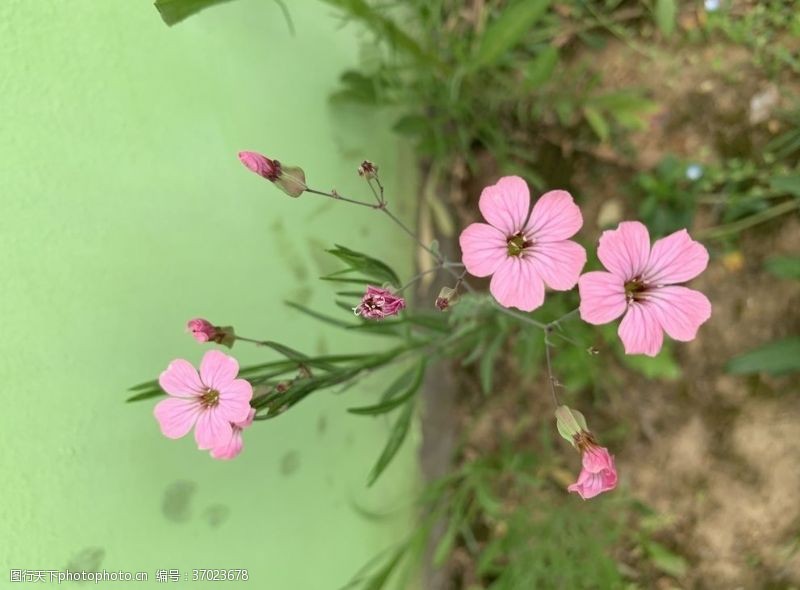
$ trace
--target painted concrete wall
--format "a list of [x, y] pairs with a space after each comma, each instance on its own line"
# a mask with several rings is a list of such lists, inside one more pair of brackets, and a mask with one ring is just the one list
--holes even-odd
[[[234, 325], [243, 335], [276, 339], [305, 350], [357, 350], [384, 345], [378, 340], [331, 333], [281, 305], [287, 298], [333, 310], [330, 293], [314, 280], [328, 263], [315, 252], [336, 242], [385, 254], [408, 272], [404, 237], [371, 218], [371, 211], [341, 209], [308, 196], [293, 201], [242, 168], [235, 155], [239, 149], [261, 150], [305, 168], [311, 180], [346, 191], [361, 190], [354, 168], [364, 156], [383, 163], [391, 190], [398, 193], [405, 161], [379, 114], [331, 111], [326, 99], [342, 69], [356, 62], [357, 44], [352, 28], [341, 28], [326, 6], [311, 0], [290, 3], [298, 35], [291, 36], [276, 3], [242, 0], [212, 10], [169, 30], [147, 0], [4, 0], [0, 5], [0, 372], [2, 382], [0, 522], [0, 575], [7, 584], [10, 569], [100, 569], [149, 572], [151, 582], [131, 587], [165, 587], [152, 580], [157, 568], [248, 568], [251, 587], [314, 590], [340, 587], [360, 565], [411, 527], [408, 499], [415, 484], [413, 441], [377, 488], [365, 490], [366, 475], [386, 435], [387, 423], [347, 415], [344, 408], [375, 397], [376, 381], [341, 395], [320, 393], [278, 420], [259, 424], [247, 433], [245, 453], [235, 462], [216, 462], [194, 448], [192, 440], [170, 441], [159, 434], [150, 403], [124, 405], [125, 387], [157, 375], [175, 356], [198, 362], [204, 350], [182, 331], [187, 318], [198, 315]], [[235, 352], [243, 365], [272, 356], [238, 345]], [[357, 507], [388, 514], [385, 519], [369, 522], [358, 515]]]

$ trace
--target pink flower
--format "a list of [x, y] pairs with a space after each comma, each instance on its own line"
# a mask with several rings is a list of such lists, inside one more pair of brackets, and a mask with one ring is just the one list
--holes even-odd
[[256, 152], [246, 151], [240, 151], [238, 156], [243, 165], [253, 172], [272, 182], [285, 193], [292, 197], [299, 197], [307, 188], [304, 170], [298, 167], [282, 165], [278, 160], [274, 160]]
[[587, 433], [583, 433], [583, 439], [578, 443], [582, 451], [582, 467], [577, 482], [568, 486], [568, 492], [576, 492], [585, 500], [592, 498], [604, 492], [614, 489], [618, 479], [613, 456], [609, 454], [608, 450], [595, 444]]
[[367, 290], [360, 303], [353, 311], [356, 314], [368, 319], [374, 319], [379, 320], [389, 316], [395, 315], [405, 308], [405, 300], [401, 297], [395, 295], [388, 290], [372, 286], [367, 286]]
[[164, 436], [175, 439], [183, 437], [195, 426], [195, 439], [200, 449], [214, 449], [228, 444], [233, 436], [232, 423], [245, 422], [251, 412], [250, 402], [253, 392], [250, 382], [236, 378], [239, 368], [236, 359], [216, 350], [206, 352], [201, 362], [199, 373], [187, 360], [175, 359], [159, 377], [160, 386], [171, 397], [158, 403], [153, 410]]
[[232, 423], [232, 435], [229, 441], [225, 444], [211, 449], [210, 454], [212, 458], [222, 460], [229, 460], [234, 458], [239, 455], [243, 447], [242, 431], [252, 425], [256, 410], [253, 407], [245, 420], [240, 422]]
[[191, 332], [196, 341], [202, 343], [213, 341], [217, 338], [218, 333], [216, 327], [214, 326], [208, 321], [202, 318], [196, 318], [191, 320], [187, 324], [187, 330]]
[[483, 190], [479, 202], [480, 211], [488, 223], [473, 223], [461, 233], [460, 244], [466, 269], [474, 276], [483, 277], [491, 275], [490, 290], [497, 301], [505, 307], [516, 307], [524, 311], [532, 311], [544, 302], [545, 285], [555, 290], [568, 290], [574, 287], [586, 260], [585, 249], [570, 239], [582, 227], [582, 216], [568, 191], [556, 190], [545, 193], [530, 210], [530, 194], [526, 183], [520, 177], [508, 176]]
[[711, 316], [711, 303], [701, 292], [675, 285], [696, 277], [707, 267], [709, 256], [703, 245], [691, 239], [686, 230], [681, 230], [656, 241], [651, 248], [648, 229], [640, 222], [621, 222], [617, 229], [603, 232], [599, 242], [598, 257], [609, 272], [589, 272], [579, 278], [580, 316], [590, 324], [605, 324], [625, 314], [619, 326], [618, 332], [627, 354], [644, 354], [655, 357], [663, 345], [663, 331], [677, 341], [689, 341], [695, 338], [698, 328]]

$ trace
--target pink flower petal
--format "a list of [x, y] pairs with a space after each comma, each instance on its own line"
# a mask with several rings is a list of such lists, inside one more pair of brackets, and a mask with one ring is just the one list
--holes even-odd
[[249, 403], [252, 398], [253, 392], [251, 384], [247, 381], [242, 379], [236, 379], [220, 391], [220, 397], [219, 404], [217, 408], [224, 418], [233, 423], [241, 422], [246, 420], [252, 408]]
[[209, 388], [214, 389], [220, 392], [226, 388], [237, 376], [239, 368], [238, 362], [234, 358], [216, 350], [207, 351], [201, 362], [200, 369], [200, 377], [203, 383]]
[[530, 193], [526, 182], [518, 176], [508, 176], [500, 179], [496, 184], [484, 188], [479, 199], [479, 207], [483, 216], [490, 224], [504, 233], [504, 237], [508, 238], [523, 229], [528, 218], [530, 206]]
[[647, 228], [639, 222], [621, 222], [616, 230], [608, 230], [603, 232], [599, 241], [598, 256], [605, 268], [625, 281], [641, 276], [646, 268], [650, 251], [649, 234]]
[[628, 310], [618, 328], [618, 334], [623, 343], [626, 354], [644, 354], [651, 357], [657, 355], [663, 345], [663, 330], [654, 312], [654, 306], [644, 303], [634, 302], [629, 305]]
[[494, 273], [500, 265], [508, 256], [507, 237], [499, 230], [489, 225], [481, 223], [473, 223], [461, 233], [459, 241], [463, 255], [462, 260], [468, 272], [474, 276], [484, 277]]
[[562, 190], [554, 190], [546, 193], [535, 203], [525, 230], [525, 235], [537, 242], [549, 242], [565, 240], [575, 235], [582, 226], [583, 220], [580, 210], [569, 193]]
[[497, 301], [505, 307], [516, 307], [524, 311], [531, 311], [537, 308], [544, 302], [544, 283], [537, 273], [531, 260], [515, 257], [508, 257], [497, 270], [492, 277], [490, 284], [490, 291]]
[[691, 239], [687, 231], [683, 229], [658, 240], [653, 245], [644, 275], [645, 282], [651, 285], [660, 285], [681, 283], [692, 279], [699, 275], [708, 266], [709, 254], [705, 247], [700, 243]]
[[247, 417], [242, 421], [234, 424], [234, 427], [237, 427], [241, 429], [245, 429], [250, 427], [253, 423], [256, 412], [256, 408], [251, 408], [249, 412]]
[[165, 371], [162, 372], [159, 378], [159, 383], [162, 389], [170, 395], [179, 396], [193, 396], [200, 395], [205, 389], [198, 375], [197, 371], [192, 364], [183, 359], [176, 359], [171, 362]]
[[609, 272], [596, 271], [583, 274], [578, 281], [578, 285], [580, 297], [580, 316], [586, 322], [597, 325], [610, 322], [618, 318], [625, 312], [627, 305], [623, 279]]
[[551, 289], [562, 291], [572, 289], [578, 281], [580, 273], [586, 262], [586, 253], [583, 247], [573, 241], [566, 240], [555, 242], [537, 243], [531, 248], [524, 250], [525, 258], [531, 260], [537, 273]]
[[602, 493], [616, 488], [617, 478], [616, 473], [607, 471], [596, 473], [591, 473], [587, 471], [582, 471], [577, 482], [568, 486], [568, 491], [572, 492], [576, 492], [585, 500], [593, 498]]
[[234, 427], [232, 433], [230, 440], [225, 444], [211, 449], [210, 454], [212, 458], [220, 460], [230, 460], [239, 455], [243, 447], [243, 443], [242, 430]]
[[154, 407], [154, 415], [159, 424], [162, 433], [169, 438], [175, 439], [183, 437], [189, 432], [196, 421], [201, 411], [200, 403], [195, 399], [191, 399], [172, 397], [161, 401]]
[[599, 473], [605, 470], [615, 471], [615, 466], [613, 457], [605, 447], [593, 446], [584, 451], [582, 457], [582, 464], [583, 468], [591, 473]]
[[654, 289], [647, 293], [646, 306], [653, 309], [653, 313], [661, 326], [671, 338], [680, 341], [686, 342], [694, 339], [700, 326], [711, 317], [711, 304], [705, 295], [695, 290], [680, 286], [667, 286]]
[[202, 411], [199, 416], [195, 428], [195, 439], [200, 450], [210, 449], [226, 445], [229, 442], [232, 435], [232, 426], [229, 420], [224, 417], [218, 408], [207, 408]]

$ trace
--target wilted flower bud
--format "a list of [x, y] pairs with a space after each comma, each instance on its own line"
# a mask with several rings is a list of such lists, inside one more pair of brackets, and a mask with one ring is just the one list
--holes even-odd
[[402, 298], [385, 289], [372, 286], [368, 286], [366, 292], [358, 306], [353, 310], [355, 314], [368, 319], [375, 319], [379, 320], [389, 316], [395, 315], [405, 308], [405, 300]]
[[582, 468], [577, 481], [568, 487], [568, 491], [578, 493], [584, 500], [592, 498], [604, 492], [612, 490], [616, 487], [618, 477], [613, 456], [609, 453], [607, 449], [596, 444], [589, 433], [585, 433], [579, 445], [582, 455]]
[[618, 478], [613, 457], [607, 449], [598, 445], [589, 431], [584, 417], [581, 413], [566, 406], [559, 406], [555, 412], [559, 434], [567, 440], [582, 453], [582, 468], [577, 481], [568, 487], [568, 491], [578, 493], [584, 500], [592, 498], [604, 492], [615, 488]]
[[372, 161], [364, 160], [361, 164], [358, 169], [358, 174], [368, 180], [375, 178], [377, 176], [378, 168]]
[[191, 332], [196, 341], [201, 343], [214, 342], [231, 348], [235, 339], [235, 334], [234, 329], [230, 326], [221, 327], [215, 326], [205, 319], [201, 318], [195, 318], [187, 322], [187, 331]]
[[278, 160], [273, 160], [259, 153], [248, 151], [241, 151], [238, 155], [241, 162], [251, 171], [272, 182], [285, 193], [292, 197], [299, 197], [307, 188], [304, 171], [300, 167], [286, 166], [282, 165]]
[[435, 305], [440, 311], [446, 311], [455, 304], [458, 302], [458, 293], [456, 289], [447, 287], [443, 287], [436, 298]]

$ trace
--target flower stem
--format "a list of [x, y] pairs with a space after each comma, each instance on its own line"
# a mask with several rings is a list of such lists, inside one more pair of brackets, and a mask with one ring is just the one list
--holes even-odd
[[561, 405], [556, 392], [556, 380], [552, 371], [551, 354], [550, 350], [551, 348], [551, 344], [549, 340], [549, 334], [551, 330], [549, 324], [548, 327], [544, 329], [544, 333], [545, 353], [548, 377], [548, 379], [554, 403], [557, 408]]
[[327, 197], [333, 199], [371, 208], [372, 209], [382, 209], [382, 204], [373, 204], [341, 196], [336, 191], [324, 192], [309, 187], [304, 191], [314, 194]]

